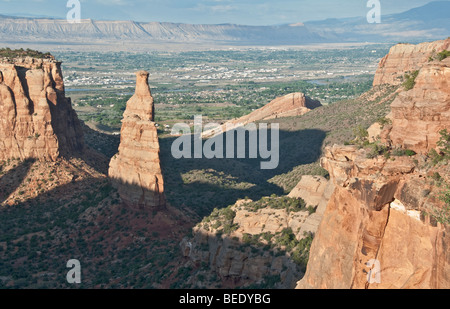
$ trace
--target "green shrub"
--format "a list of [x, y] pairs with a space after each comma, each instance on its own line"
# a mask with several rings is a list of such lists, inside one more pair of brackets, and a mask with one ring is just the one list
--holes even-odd
[[415, 81], [419, 73], [419, 70], [417, 70], [410, 74], [405, 74], [405, 80], [403, 84], [406, 90], [410, 90], [414, 88], [415, 84]]
[[362, 144], [366, 141], [368, 140], [369, 135], [367, 129], [365, 129], [362, 125], [358, 125], [357, 127], [353, 129], [353, 132], [356, 138], [355, 139], [356, 142], [360, 144]]
[[416, 152], [412, 150], [408, 149], [405, 150], [405, 155], [408, 156], [412, 156], [416, 155]]
[[448, 57], [450, 57], [450, 52], [449, 50], [445, 50], [443, 51], [439, 53], [438, 53], [437, 58], [440, 62], [441, 61], [445, 59]]
[[9, 48], [3, 48], [1, 49], [0, 50], [0, 57], [12, 58], [21, 57], [27, 57], [27, 56], [35, 58], [41, 58], [39, 59], [46, 58], [51, 58], [51, 54], [49, 53], [44, 53], [34, 50], [28, 49], [24, 50], [23, 48], [13, 50]]
[[369, 145], [370, 150], [368, 154], [366, 156], [367, 158], [372, 159], [380, 155], [387, 155], [385, 154], [389, 153], [389, 148], [386, 146], [378, 143], [374, 143]]
[[450, 224], [450, 186], [447, 186], [447, 189], [440, 194], [439, 199], [445, 203], [444, 207], [439, 209], [435, 208], [431, 211], [430, 215], [438, 222], [442, 224]]
[[441, 137], [438, 143], [436, 144], [442, 149], [440, 149], [444, 156], [444, 159], [449, 160], [450, 158], [450, 134], [447, 129], [444, 129], [439, 132], [441, 136]]
[[437, 172], [435, 172], [431, 177], [432, 179], [436, 181], [440, 181], [442, 178], [442, 176]]
[[441, 136], [440, 140], [437, 144], [439, 147], [439, 152], [434, 149], [431, 149], [428, 155], [428, 156], [431, 160], [432, 164], [435, 165], [439, 163], [440, 162], [446, 162], [450, 160], [450, 134], [447, 129], [444, 129], [439, 132]]
[[306, 271], [306, 267], [309, 259], [310, 248], [315, 235], [311, 233], [307, 233], [306, 237], [300, 240], [294, 250], [291, 256], [294, 262], [302, 268], [300, 269], [304, 272]]
[[392, 124], [392, 120], [388, 118], [384, 117], [382, 117], [377, 119], [377, 123], [378, 123], [383, 127], [387, 125], [388, 125]]
[[416, 155], [416, 152], [412, 150], [408, 149], [404, 149], [398, 148], [392, 151], [392, 155], [395, 156], [412, 156]]

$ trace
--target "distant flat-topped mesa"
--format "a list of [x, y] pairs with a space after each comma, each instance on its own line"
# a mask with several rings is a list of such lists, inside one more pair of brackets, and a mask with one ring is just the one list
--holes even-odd
[[136, 92], [127, 103], [127, 106], [123, 116], [119, 152], [112, 159], [110, 163], [109, 176], [112, 180], [114, 186], [118, 189], [120, 197], [125, 204], [131, 208], [140, 209], [148, 208], [153, 209], [160, 209], [165, 207], [166, 203], [164, 192], [164, 183], [161, 169], [159, 156], [160, 150], [156, 126], [153, 121], [154, 117], [154, 103], [148, 83], [149, 72], [140, 71], [136, 73], [137, 79]]
[[418, 70], [428, 63], [430, 59], [434, 57], [439, 53], [445, 50], [450, 50], [450, 37], [449, 39], [423, 43], [417, 45], [409, 44], [398, 44], [392, 47], [389, 52], [380, 62], [374, 78], [373, 86], [385, 84], [398, 85], [402, 84], [405, 73]]
[[83, 134], [78, 118], [72, 107], [70, 98], [66, 98], [61, 67], [61, 62], [56, 61], [51, 55], [40, 58], [27, 57], [9, 58], [0, 58], [0, 160], [16, 158], [24, 160], [30, 158], [54, 161], [61, 155], [71, 156], [84, 150]]

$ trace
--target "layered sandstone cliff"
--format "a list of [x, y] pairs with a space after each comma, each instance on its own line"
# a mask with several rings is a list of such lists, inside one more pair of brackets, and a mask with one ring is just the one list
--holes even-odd
[[65, 92], [61, 68], [61, 64], [52, 57], [41, 59], [26, 57], [9, 60], [4, 59], [0, 64], [0, 160], [18, 158], [22, 160], [30, 158], [54, 161], [61, 155], [71, 155], [83, 152], [84, 148], [83, 135], [80, 124], [75, 112], [72, 108], [70, 98], [65, 97]]
[[[391, 105], [390, 124], [379, 127], [379, 134], [374, 134], [370, 129], [371, 141], [384, 146], [384, 154], [373, 155], [374, 144], [368, 148], [356, 146], [339, 146], [327, 147], [321, 160], [321, 165], [329, 171], [331, 180], [336, 186], [326, 209], [312, 245], [308, 267], [305, 276], [298, 284], [299, 288], [450, 288], [450, 242], [448, 225], [439, 223], [433, 214], [436, 209], [445, 210], [445, 204], [438, 198], [443, 189], [431, 175], [440, 175], [443, 181], [449, 181], [448, 165], [433, 166], [426, 154], [432, 149], [436, 148], [440, 130], [450, 128], [449, 60], [422, 63], [413, 89], [400, 93]], [[425, 45], [419, 45], [417, 54], [404, 54], [413, 60], [402, 60], [415, 66], [422, 59]], [[393, 154], [396, 148], [411, 149], [419, 154], [410, 157]], [[428, 44], [434, 48], [443, 45], [447, 40]], [[392, 58], [390, 53], [380, 64]], [[399, 51], [394, 47], [394, 56]], [[389, 83], [397, 82], [389, 79]]]
[[123, 116], [119, 152], [112, 159], [110, 163], [109, 175], [118, 191], [123, 202], [130, 207], [141, 208], [159, 209], [164, 208], [166, 204], [164, 192], [164, 183], [160, 163], [160, 150], [157, 131], [154, 121], [154, 103], [148, 83], [149, 72], [141, 71], [136, 73], [137, 79], [135, 94], [130, 99], [127, 103], [126, 109]]
[[404, 148], [413, 150], [418, 153], [426, 154], [431, 149], [436, 148], [440, 137], [439, 132], [444, 129], [450, 129], [450, 57], [442, 61], [435, 61], [427, 63], [420, 70], [415, 82], [413, 89], [400, 93], [391, 105], [391, 114], [392, 126], [386, 128], [384, 135], [388, 135], [387, 141], [394, 145], [400, 145]]
[[412, 72], [420, 69], [424, 65], [428, 63], [429, 59], [441, 51], [450, 49], [450, 37], [449, 39], [432, 42], [423, 43], [415, 45], [411, 44], [398, 44], [392, 47], [390, 51], [380, 62], [374, 78], [373, 86], [385, 84], [396, 85], [400, 85], [403, 81], [404, 74], [407, 72]]
[[[412, 157], [398, 157], [393, 160], [381, 156], [373, 159], [366, 159], [367, 150], [351, 146], [335, 146], [328, 149], [320, 162], [329, 171], [336, 188], [330, 200], [312, 245], [308, 267], [305, 277], [298, 284], [297, 288], [332, 288], [448, 288], [450, 284], [450, 260], [448, 227], [438, 224], [427, 214], [435, 207], [443, 207], [437, 197], [440, 189], [432, 185], [425, 171], [418, 168]], [[369, 279], [368, 275], [376, 262], [378, 266], [376, 276]]]

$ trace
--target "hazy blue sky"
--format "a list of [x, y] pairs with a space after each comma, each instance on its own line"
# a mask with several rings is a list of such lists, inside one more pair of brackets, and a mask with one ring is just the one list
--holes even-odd
[[[81, 0], [81, 18], [117, 20], [156, 21], [178, 22], [199, 24], [204, 23], [210, 24], [229, 23], [252, 25], [268, 25], [300, 22], [330, 18], [365, 16], [370, 9], [366, 7], [368, 0], [130, 0]], [[22, 16], [44, 16], [64, 18], [69, 10], [66, 6], [68, 0], [0, 0], [0, 14]], [[431, 0], [380, 0], [383, 14], [400, 12], [429, 3]]]

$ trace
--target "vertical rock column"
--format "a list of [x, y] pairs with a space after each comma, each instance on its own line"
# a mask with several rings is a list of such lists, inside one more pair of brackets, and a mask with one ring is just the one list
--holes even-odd
[[109, 176], [112, 180], [114, 186], [118, 189], [120, 197], [125, 204], [131, 208], [144, 209], [160, 209], [165, 208], [166, 204], [164, 193], [164, 183], [161, 169], [159, 156], [160, 150], [157, 131], [154, 121], [154, 103], [148, 83], [149, 72], [140, 71], [136, 73], [137, 79], [135, 94], [130, 99], [127, 103], [126, 109], [123, 116], [121, 132], [121, 139], [118, 153], [112, 159], [110, 163]]

